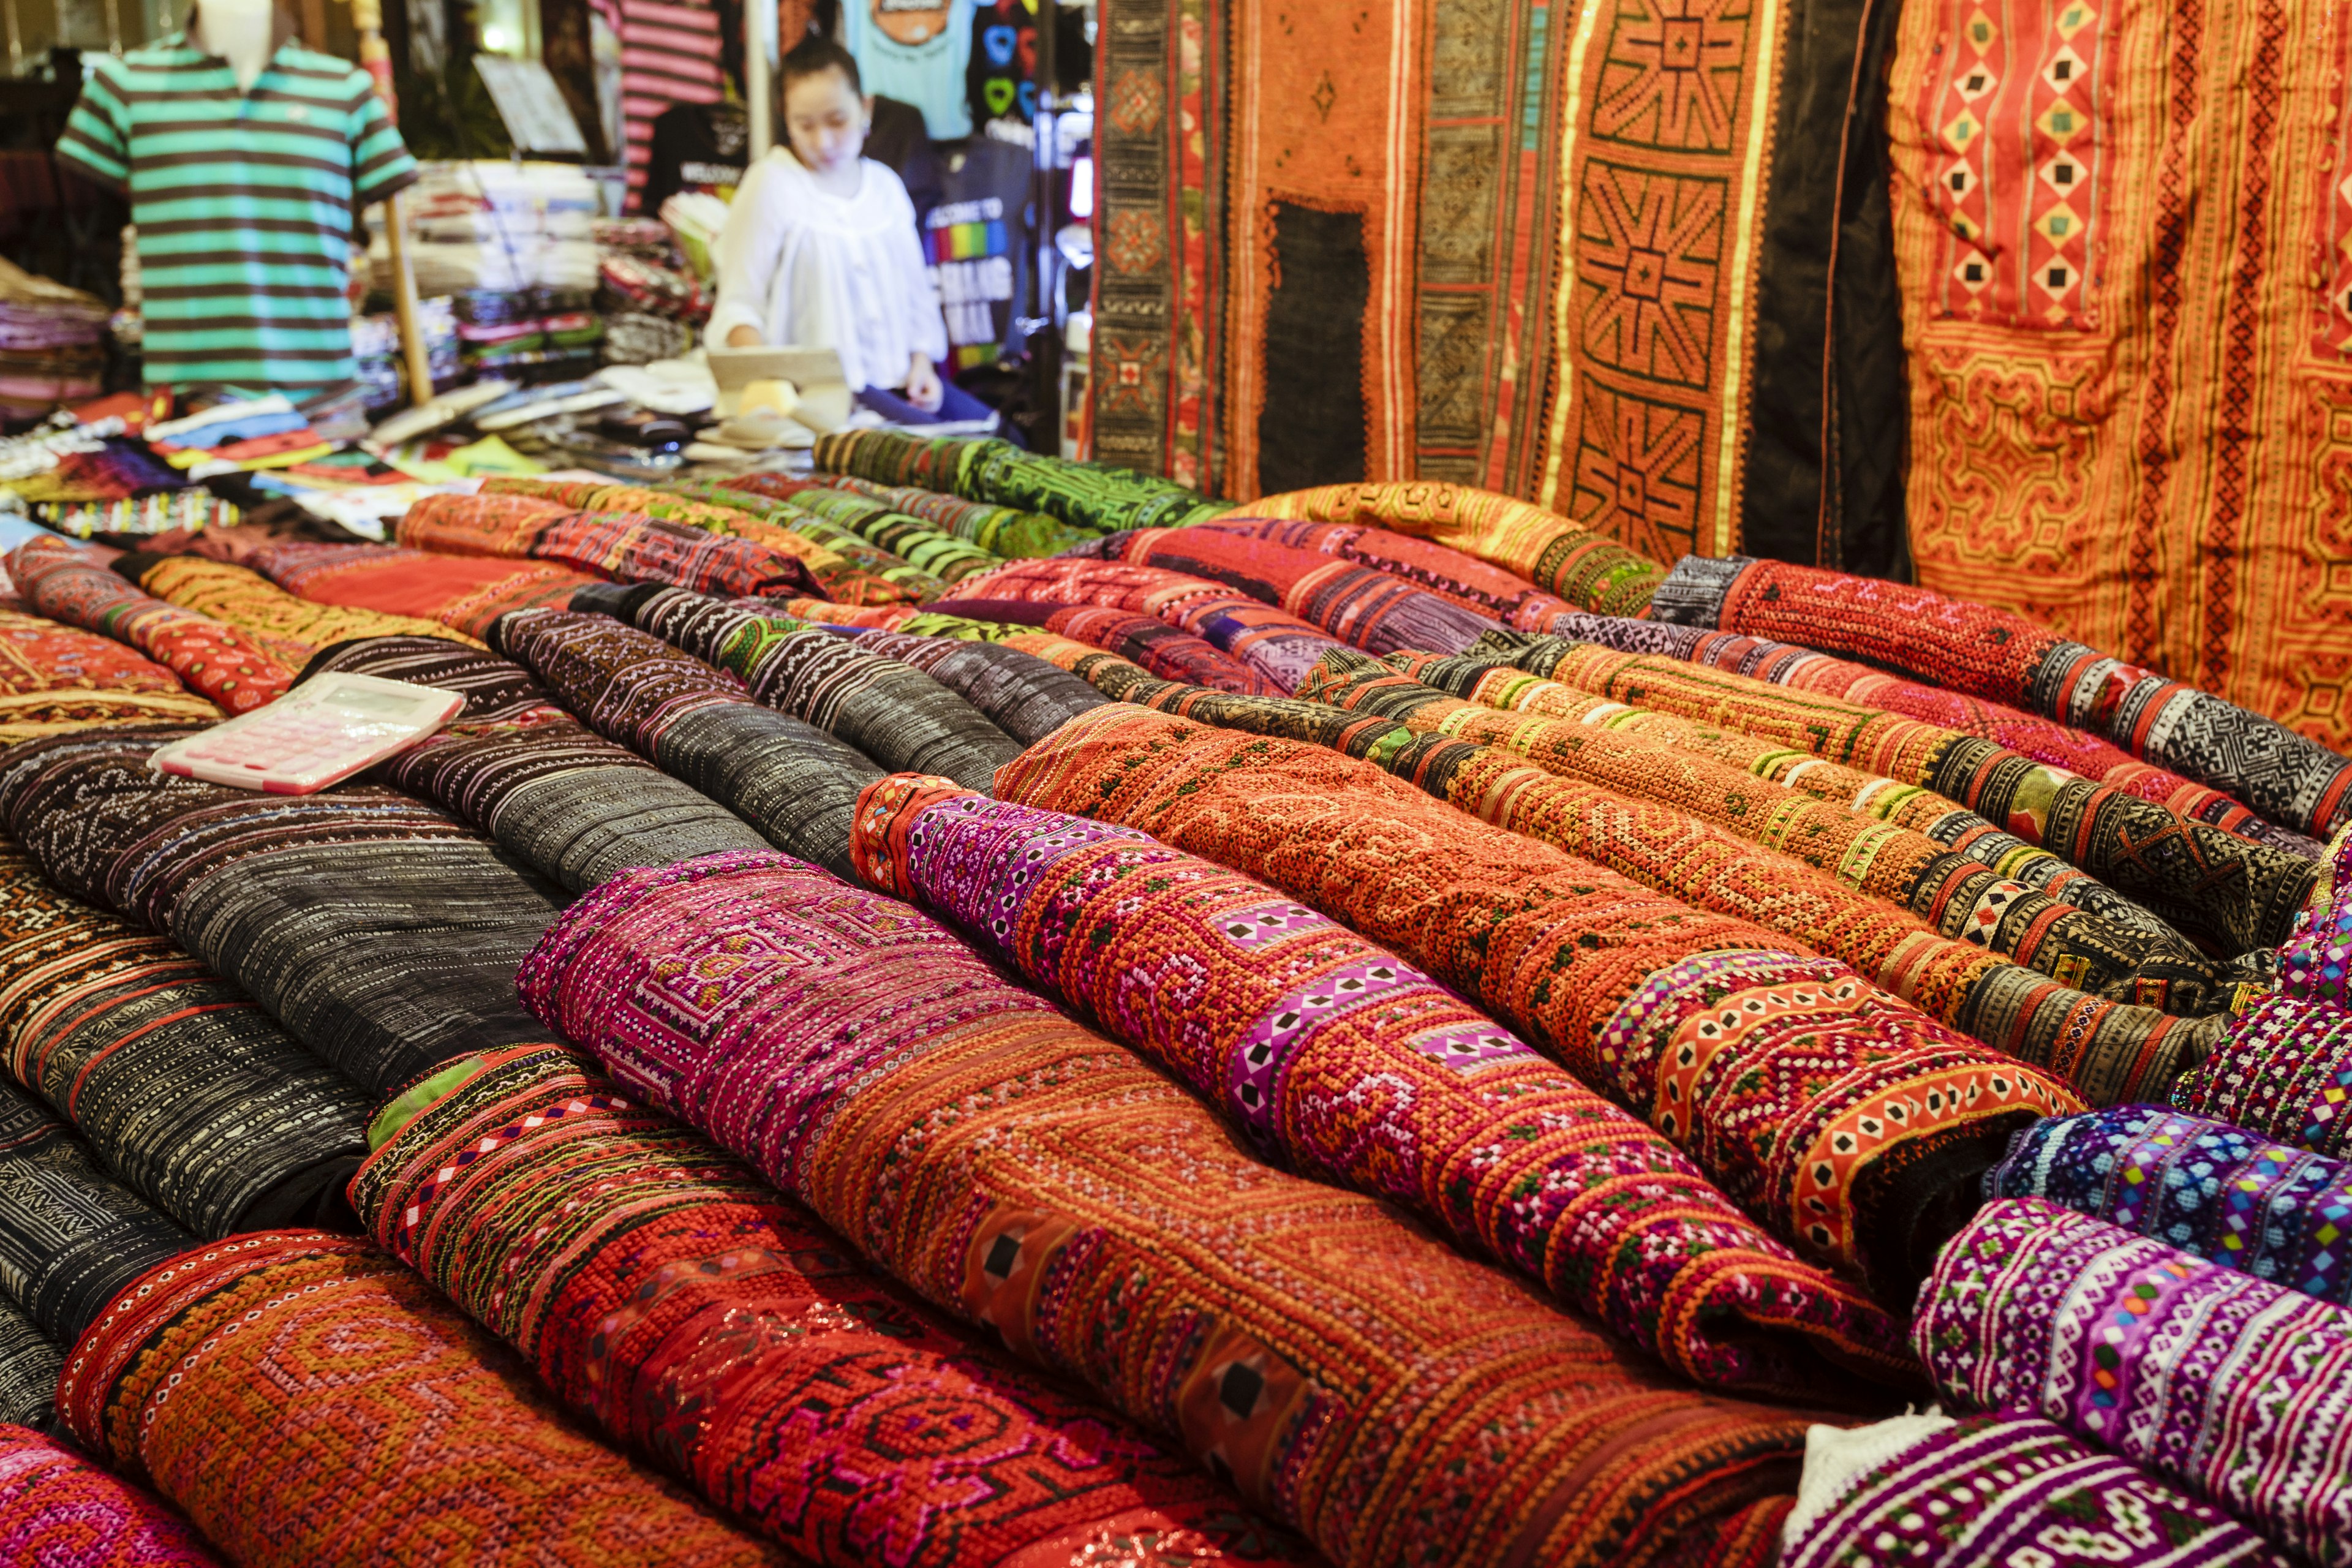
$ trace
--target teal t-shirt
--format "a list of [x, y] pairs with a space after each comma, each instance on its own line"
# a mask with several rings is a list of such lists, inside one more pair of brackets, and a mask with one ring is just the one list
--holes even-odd
[[935, 141], [964, 138], [973, 131], [965, 84], [972, 32], [971, 0], [842, 0], [845, 43], [857, 60], [865, 91], [919, 107], [929, 134]]

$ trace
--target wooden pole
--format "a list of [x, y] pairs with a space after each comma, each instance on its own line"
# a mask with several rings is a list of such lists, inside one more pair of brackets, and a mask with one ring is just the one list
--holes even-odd
[[[423, 405], [434, 396], [429, 360], [419, 325], [415, 282], [405, 251], [404, 226], [400, 197], [396, 193], [383, 204], [397, 327], [407, 373], [412, 405]], [[361, 64], [373, 80], [391, 119], [397, 124], [398, 111], [389, 49], [383, 38], [381, 0], [351, 0]]]
[[[767, 48], [767, 31], [779, 24], [775, 0], [748, 0], [744, 6], [744, 80], [750, 147], [747, 163], [757, 163], [774, 145], [773, 96]], [[767, 26], [763, 26], [760, 19], [764, 15]]]

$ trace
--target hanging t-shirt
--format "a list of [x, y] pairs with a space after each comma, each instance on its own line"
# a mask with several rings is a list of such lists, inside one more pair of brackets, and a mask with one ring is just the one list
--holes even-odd
[[929, 135], [936, 141], [968, 137], [974, 128], [966, 98], [966, 74], [973, 22], [971, 0], [844, 0], [841, 15], [845, 43], [857, 60], [866, 91], [911, 103], [921, 110]]
[[622, 101], [631, 212], [651, 212], [642, 199], [651, 162], [655, 121], [675, 103], [713, 104], [723, 98], [719, 21], [708, 1], [674, 3], [669, 0], [591, 0], [592, 6], [604, 15], [621, 39]]
[[341, 59], [286, 42], [275, 50], [249, 93], [239, 89], [232, 67], [176, 33], [144, 49], [84, 56], [91, 71], [56, 152], [68, 166], [128, 195], [135, 228], [142, 295], [144, 376], [152, 386], [221, 384], [300, 389], [352, 380], [357, 373], [350, 332], [349, 258], [354, 212], [412, 184], [419, 173], [366, 75]]
[[981, 0], [974, 11], [967, 79], [968, 99], [975, 123], [1007, 119], [1031, 123], [1035, 112], [1036, 0]]
[[748, 113], [741, 103], [674, 104], [655, 120], [650, 139], [646, 178], [640, 202], [645, 212], [656, 213], [668, 196], [682, 192], [710, 195], [730, 202], [742, 180], [749, 157]]
[[1025, 149], [982, 137], [964, 153], [948, 157], [942, 201], [924, 217], [926, 247], [938, 284], [948, 329], [951, 368], [960, 372], [988, 365], [1018, 347], [1013, 322], [1026, 298], [1028, 256], [1026, 215], [1032, 178], [1031, 155]]

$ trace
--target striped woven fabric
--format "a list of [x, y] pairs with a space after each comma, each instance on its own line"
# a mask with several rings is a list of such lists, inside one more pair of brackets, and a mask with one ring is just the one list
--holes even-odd
[[1537, 587], [1525, 576], [1489, 563], [1464, 551], [1412, 534], [1363, 522], [1316, 522], [1260, 514], [1255, 502], [1239, 512], [1193, 525], [1194, 529], [1265, 542], [1374, 568], [1503, 625], [1522, 630], [1547, 631], [1553, 617], [1572, 608], [1566, 601]]
[[350, 783], [305, 797], [264, 795], [151, 773], [143, 764], [153, 747], [186, 731], [115, 730], [66, 735], [19, 746], [0, 760], [0, 816], [48, 879], [69, 894], [167, 934], [215, 973], [237, 984], [309, 1048], [363, 1088], [383, 1089], [455, 1054], [540, 1037], [512, 994], [513, 968], [561, 904], [557, 891], [440, 810], [388, 788]]
[[0, 745], [94, 725], [215, 722], [222, 715], [215, 702], [186, 690], [170, 669], [109, 638], [0, 605]]
[[1573, 606], [1609, 615], [1641, 615], [1667, 570], [1611, 540], [1579, 528], [1566, 519], [1510, 497], [1452, 483], [1412, 481], [1336, 485], [1258, 498], [1240, 510], [1252, 518], [1277, 518], [1320, 523], [1370, 525], [1430, 540], [1503, 569]]
[[236, 986], [215, 976], [171, 942], [57, 892], [21, 853], [0, 848], [0, 1034], [7, 1078], [68, 1123], [110, 1172], [163, 1213], [196, 1236], [215, 1237], [281, 1224], [349, 1225], [341, 1190], [364, 1151], [364, 1098], [337, 1073], [290, 1038]]
[[415, 1563], [559, 1563], [591, 1568], [788, 1568], [789, 1560], [668, 1481], [635, 1467], [573, 1426], [507, 1349], [448, 1306], [414, 1272], [354, 1238], [279, 1230], [232, 1238], [136, 1274], [78, 1345], [57, 1400], [76, 1441], [120, 1474], [151, 1484], [241, 1568], [299, 1568], [398, 1561]]
[[861, 752], [803, 721], [750, 701], [740, 678], [679, 651], [656, 636], [602, 615], [541, 611], [507, 618], [498, 629], [501, 648], [533, 673], [557, 700], [607, 739], [630, 748], [755, 826], [777, 849], [847, 875], [849, 833], [857, 792], [884, 771]]
[[1494, 618], [1384, 570], [1212, 525], [1178, 530], [1152, 530], [1114, 534], [1072, 552], [1169, 570], [1222, 584], [1284, 610], [1351, 646], [1378, 654], [1406, 650], [1463, 651], [1501, 625]]
[[595, 734], [551, 702], [525, 669], [493, 655], [431, 638], [387, 638], [342, 643], [328, 650], [304, 672], [304, 679], [331, 671], [359, 673], [463, 692], [468, 702], [451, 723], [377, 767], [373, 777], [427, 800], [488, 835], [538, 873], [578, 893], [626, 868], [671, 864], [706, 853], [764, 847], [762, 837], [722, 805], [663, 773], [635, 752]]
[[2036, 1415], [2007, 1414], [1968, 1415], [1885, 1456], [1811, 1514], [1791, 1516], [1783, 1568], [1869, 1568], [1891, 1559], [1918, 1568], [1969, 1568], [1990, 1563], [2033, 1563], [2038, 1568], [2288, 1568], [2288, 1560], [2246, 1526]]
[[0, 1426], [0, 1560], [43, 1568], [219, 1568], [219, 1562], [199, 1533], [156, 1497], [101, 1468], [71, 1446], [18, 1422]]
[[967, 701], [919, 671], [880, 655], [859, 650], [853, 641], [793, 617], [769, 615], [682, 590], [663, 590], [631, 605], [635, 624], [685, 652], [742, 677], [752, 700], [814, 724], [892, 771], [935, 773], [985, 789], [996, 768], [1018, 753], [1022, 746]]
[[2335, 1568], [2352, 1562], [2352, 1458], [2345, 1436], [2352, 1414], [2352, 1317], [2340, 1309], [2036, 1198], [2000, 1198], [1986, 1205], [1944, 1251], [1921, 1297], [1913, 1336], [1948, 1405], [1959, 1409], [2033, 1412], [2225, 1509], [2302, 1561]]
[[1790, 641], [1861, 658], [1941, 687], [2092, 727], [2141, 759], [2224, 792], [2274, 823], [2324, 837], [2352, 822], [2352, 760], [2239, 705], [2074, 643], [2026, 617], [1921, 589], [1815, 568], [1735, 556], [1713, 560], [1685, 558], [1658, 595], [1654, 612], [1661, 619]]
[[1003, 441], [923, 437], [897, 430], [839, 431], [819, 439], [814, 456], [819, 471], [850, 474], [886, 485], [908, 485], [948, 492], [985, 503], [1045, 514], [1092, 532], [1186, 525], [1235, 510], [1233, 502], [1207, 498], [1165, 479], [1131, 470], [1030, 453]]
[[922, 520], [1002, 559], [1052, 556], [1092, 536], [1092, 531], [1073, 527], [1044, 514], [970, 500], [961, 497], [908, 486], [886, 486], [848, 475], [822, 476], [826, 485], [877, 501], [898, 512]]
[[414, 617], [452, 627], [478, 641], [499, 616], [522, 608], [567, 603], [570, 594], [596, 580], [550, 563], [445, 555], [393, 546], [280, 542], [254, 551], [248, 563], [282, 588], [317, 603]]
[[376, 1239], [521, 1353], [546, 1384], [612, 1437], [812, 1563], [856, 1568], [879, 1561], [917, 1566], [1087, 1557], [1091, 1542], [1177, 1538], [1235, 1563], [1304, 1560], [1304, 1548], [1245, 1517], [1232, 1493], [1107, 1415], [1085, 1405], [863, 1267], [803, 1208], [779, 1196], [756, 1172], [668, 1117], [636, 1103], [558, 1047], [525, 1046], [439, 1072], [378, 1117], [380, 1146], [353, 1187]]
[[1181, 1444], [1343, 1568], [1380, 1562], [1613, 1563], [1633, 1553], [1719, 1562], [1718, 1535], [1784, 1487], [1804, 1417], [1686, 1390], [1491, 1268], [1468, 1260], [1372, 1200], [1276, 1172], [1249, 1159], [1213, 1115], [1169, 1079], [1024, 990], [919, 911], [773, 856], [715, 858], [666, 871], [629, 873], [581, 900], [525, 966], [517, 982], [546, 1019], [839, 1228], [853, 1246], [923, 1294]]
[[146, 593], [243, 630], [268, 645], [316, 649], [347, 638], [380, 636], [420, 636], [480, 646], [480, 640], [426, 618], [315, 603], [282, 589], [249, 567], [193, 555], [158, 556], [133, 553], [118, 558], [113, 567]]
[[[1095, 605], [1134, 615], [1151, 615], [1168, 625], [1202, 637], [1252, 668], [1276, 690], [1287, 693], [1323, 651], [1340, 644], [1325, 632], [1293, 615], [1205, 578], [1150, 566], [1060, 558], [1011, 563], [960, 585], [954, 603], [1010, 599], [1055, 605]], [[1050, 628], [1092, 641], [1085, 632], [1049, 624]]]
[[1654, 656], [1633, 655], [1559, 639], [1518, 640], [1522, 647], [1495, 647], [1520, 668], [1588, 693], [1731, 728], [1811, 754], [1921, 786], [1974, 810], [2031, 842], [2050, 848], [2191, 934], [2205, 936], [2232, 954], [2282, 942], [2317, 877], [2316, 863], [2241, 837], [2092, 781], [2070, 776], [1988, 742], [1881, 710]]
[[1784, 938], [1752, 922], [1701, 910], [1549, 846], [1477, 821], [1375, 768], [1317, 745], [1216, 730], [1117, 705], [1076, 719], [999, 774], [1001, 798], [1121, 824], [1261, 879], [1407, 959], [1564, 1063], [1576, 1077], [1658, 1126], [1747, 1211], [1806, 1255], [1858, 1268], [1885, 1300], [1898, 1300], [1923, 1269], [2014, 1128], [2082, 1103], [2050, 1075], [1964, 1037], [1874, 988], [1842, 962], [1790, 952]]
[[429, 496], [410, 507], [398, 524], [398, 541], [404, 546], [446, 553], [535, 559], [598, 577], [630, 583], [661, 583], [724, 595], [787, 596], [822, 591], [804, 561], [759, 543], [639, 513], [572, 511], [554, 503], [518, 495], [450, 495]]
[[969, 702], [1018, 744], [1024, 746], [1050, 732], [1069, 718], [1104, 704], [1107, 700], [1087, 682], [1032, 654], [993, 642], [866, 630], [853, 637], [857, 649], [892, 658], [923, 673]]
[[17, 1306], [0, 1296], [0, 1423], [47, 1430], [55, 1423], [54, 1395], [65, 1356], [59, 1345]]
[[704, 483], [683, 486], [676, 492], [620, 484], [499, 476], [485, 481], [480, 494], [515, 496], [558, 501], [570, 510], [635, 512], [690, 526], [719, 536], [741, 539], [802, 561], [825, 597], [850, 605], [911, 604], [926, 595], [883, 575], [883, 569], [897, 564], [908, 574], [914, 570], [861, 544], [841, 550], [792, 526], [793, 519], [821, 523], [810, 514]]
[[[1299, 689], [1299, 697], [1393, 718], [1412, 731], [1510, 752], [1560, 779], [1594, 786], [1580, 806], [1607, 809], [1611, 796], [1669, 805], [1760, 847], [1831, 874], [1843, 886], [1911, 912], [1939, 934], [2030, 965], [2079, 990], [2186, 1015], [2218, 1011], [2227, 999], [2211, 963], [2182, 939], [2112, 926], [1949, 851], [1926, 836], [1755, 776], [1727, 763], [1604, 727], [1513, 715], [1445, 696], [1365, 655], [1337, 651], [1318, 663]], [[1873, 973], [1884, 973], [1878, 963], [1840, 948], [1839, 954]]]
[[1734, 730], [1604, 699], [1528, 673], [1497, 654], [1454, 656], [1391, 655], [1387, 661], [1393, 668], [1449, 694], [1489, 707], [1635, 734], [1716, 759], [1755, 775], [1915, 831], [2005, 876], [2120, 928], [2156, 937], [2178, 937], [2169, 925], [2051, 853], [1995, 826], [1980, 816], [1916, 784], [1905, 784]]
[[[1153, 616], [1115, 608], [1041, 601], [957, 598], [940, 601], [930, 608], [936, 615], [1016, 628], [1031, 626], [1113, 653], [1166, 678], [1235, 692], [1275, 695], [1282, 689], [1258, 669], [1205, 640]], [[920, 624], [911, 617], [902, 629], [913, 629]]]
[[1667, 1139], [1593, 1092], [1404, 962], [1262, 884], [1117, 826], [974, 795], [903, 773], [871, 786], [862, 798], [853, 852], [863, 880], [954, 921], [972, 944], [1043, 987], [1197, 1091], [1265, 1157], [1409, 1206], [1470, 1252], [1494, 1255], [1680, 1372], [1707, 1384], [1831, 1399], [1857, 1369], [1899, 1384], [1912, 1376], [1899, 1328], [1854, 1287], [1803, 1262], [1743, 1217]]
[[279, 639], [262, 640], [223, 623], [148, 595], [80, 550], [61, 541], [35, 539], [8, 552], [6, 573], [31, 610], [55, 621], [115, 638], [172, 670], [186, 687], [231, 713], [248, 711], [284, 694], [300, 660], [297, 646]]
[[2323, 1155], [2282, 1146], [2243, 1129], [2155, 1105], [2135, 1105], [2040, 1122], [2019, 1136], [2004, 1160], [1986, 1179], [1989, 1196], [2044, 1198], [2209, 1261], [2344, 1307], [2352, 1307], [2352, 1243], [2343, 1221], [2352, 1211], [2352, 1165]]
[[816, 479], [796, 479], [764, 472], [719, 481], [722, 489], [775, 500], [783, 500], [852, 533], [949, 584], [991, 568], [1002, 562], [999, 556], [958, 535], [872, 499], [835, 488]]
[[[860, 536], [857, 532], [790, 500], [734, 489], [713, 479], [677, 481], [666, 495], [667, 505], [682, 515], [690, 512], [730, 512], [792, 531], [836, 553], [852, 566], [866, 574], [879, 585], [875, 591], [856, 597], [827, 585], [831, 598], [852, 604], [924, 603], [939, 596], [946, 584], [935, 574]], [[673, 515], [649, 501], [645, 508], [660, 515]]]
[[54, 1342], [69, 1345], [101, 1314], [110, 1300], [144, 1269], [196, 1245], [194, 1239], [103, 1172], [67, 1128], [15, 1087], [0, 1082], [0, 1292]]
[[2245, 836], [2310, 854], [2311, 840], [2264, 820], [2226, 795], [2139, 760], [2097, 735], [2016, 708], [1903, 678], [1796, 645], [1690, 626], [1573, 614], [1559, 616], [1543, 631], [1629, 652], [1655, 653], [1905, 715], [1984, 739]]

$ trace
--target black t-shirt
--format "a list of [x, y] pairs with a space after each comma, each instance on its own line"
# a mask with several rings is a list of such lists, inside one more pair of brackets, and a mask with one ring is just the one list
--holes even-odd
[[[712, 194], [730, 203], [749, 162], [748, 112], [741, 103], [674, 104], [655, 121], [643, 211], [656, 215], [661, 203], [680, 191]], [[877, 96], [864, 154], [891, 168], [907, 186], [919, 221], [942, 197], [942, 174], [937, 154], [927, 135], [919, 109]]]

